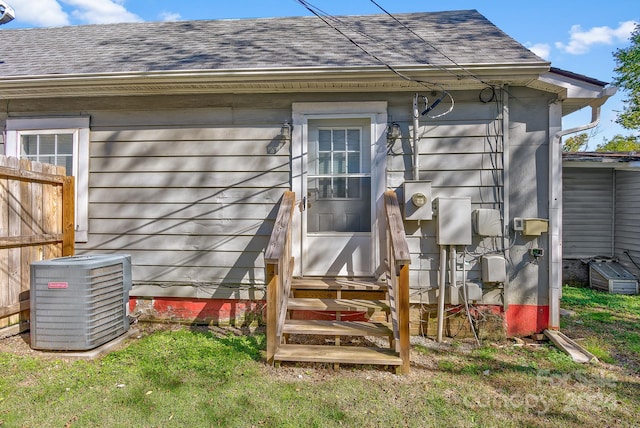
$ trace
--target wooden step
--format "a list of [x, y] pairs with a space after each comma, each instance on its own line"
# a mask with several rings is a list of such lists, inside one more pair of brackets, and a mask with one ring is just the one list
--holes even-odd
[[344, 299], [330, 299], [308, 298], [289, 298], [287, 310], [333, 311], [354, 311], [358, 312], [367, 311], [385, 311], [389, 310], [389, 306], [387, 302], [382, 300], [366, 300]]
[[283, 333], [288, 334], [298, 334], [338, 336], [378, 336], [383, 337], [394, 335], [388, 323], [378, 323], [362, 321], [332, 321], [310, 320], [287, 320], [283, 328]]
[[380, 282], [376, 282], [374, 278], [368, 279], [357, 279], [335, 278], [294, 278], [291, 285], [292, 289], [305, 290], [338, 290], [361, 291], [387, 291], [387, 285]]
[[281, 345], [275, 354], [274, 361], [281, 361], [313, 362], [326, 363], [357, 364], [387, 365], [394, 366], [399, 366], [403, 363], [401, 359], [392, 349], [362, 347], [342, 346], [304, 345], [299, 345], [288, 344]]

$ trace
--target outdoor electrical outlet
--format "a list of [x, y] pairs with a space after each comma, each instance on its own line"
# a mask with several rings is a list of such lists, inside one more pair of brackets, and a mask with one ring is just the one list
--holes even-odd
[[530, 255], [535, 258], [539, 258], [544, 256], [544, 250], [541, 248], [533, 248], [529, 250]]

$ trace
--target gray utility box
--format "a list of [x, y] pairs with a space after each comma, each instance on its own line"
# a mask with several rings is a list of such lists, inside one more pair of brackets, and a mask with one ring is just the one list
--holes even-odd
[[638, 282], [634, 276], [619, 263], [612, 261], [606, 261], [594, 260], [589, 263], [589, 275], [591, 287], [617, 294], [638, 294]]
[[31, 314], [30, 325], [31, 347], [35, 349], [64, 351], [93, 349], [114, 339], [128, 331], [129, 327], [127, 308], [132, 281], [131, 272], [131, 259], [129, 255], [87, 255], [52, 259], [31, 263], [31, 281], [30, 302]]
[[472, 245], [472, 239], [471, 204], [471, 198], [465, 197], [438, 197], [435, 201], [437, 213], [436, 232], [436, 240], [438, 245]]

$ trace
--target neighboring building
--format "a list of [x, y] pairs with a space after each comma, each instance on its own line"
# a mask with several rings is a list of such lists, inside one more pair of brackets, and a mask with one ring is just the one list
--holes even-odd
[[[556, 69], [501, 31], [475, 10], [395, 15], [416, 35], [385, 15], [340, 17], [336, 24], [351, 40], [312, 17], [101, 25], [42, 29], [2, 30], [3, 54], [0, 63], [0, 127], [6, 128], [5, 154], [66, 164], [77, 180], [77, 253], [131, 253], [135, 286], [131, 294], [155, 314], [207, 318], [227, 309], [232, 319], [256, 308], [264, 297], [264, 252], [282, 193], [293, 188], [301, 209], [294, 214], [296, 275], [376, 276], [383, 272], [382, 193], [391, 187], [402, 195], [404, 182], [418, 180], [414, 191], [437, 200], [440, 217], [424, 209], [404, 223], [412, 256], [410, 277], [413, 303], [434, 304], [438, 284], [441, 244], [457, 245], [455, 285], [468, 280], [475, 303], [494, 308], [505, 317], [509, 334], [528, 334], [553, 325], [561, 283], [561, 150], [558, 137], [563, 116], [584, 107], [601, 105], [612, 93], [604, 82]], [[481, 223], [472, 234], [471, 211]]]
[[563, 154], [563, 200], [564, 206], [563, 229], [564, 277], [565, 281], [588, 283], [588, 262], [594, 258], [617, 259], [636, 279], [640, 277], [640, 155], [623, 153], [576, 152]]

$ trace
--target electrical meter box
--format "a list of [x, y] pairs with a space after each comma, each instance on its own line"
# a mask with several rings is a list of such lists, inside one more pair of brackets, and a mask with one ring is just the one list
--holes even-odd
[[471, 198], [465, 197], [439, 197], [435, 200], [437, 215], [436, 237], [438, 245], [470, 245], [472, 241], [471, 208]]
[[431, 189], [431, 181], [404, 181], [404, 218], [407, 220], [432, 220], [433, 216]]

